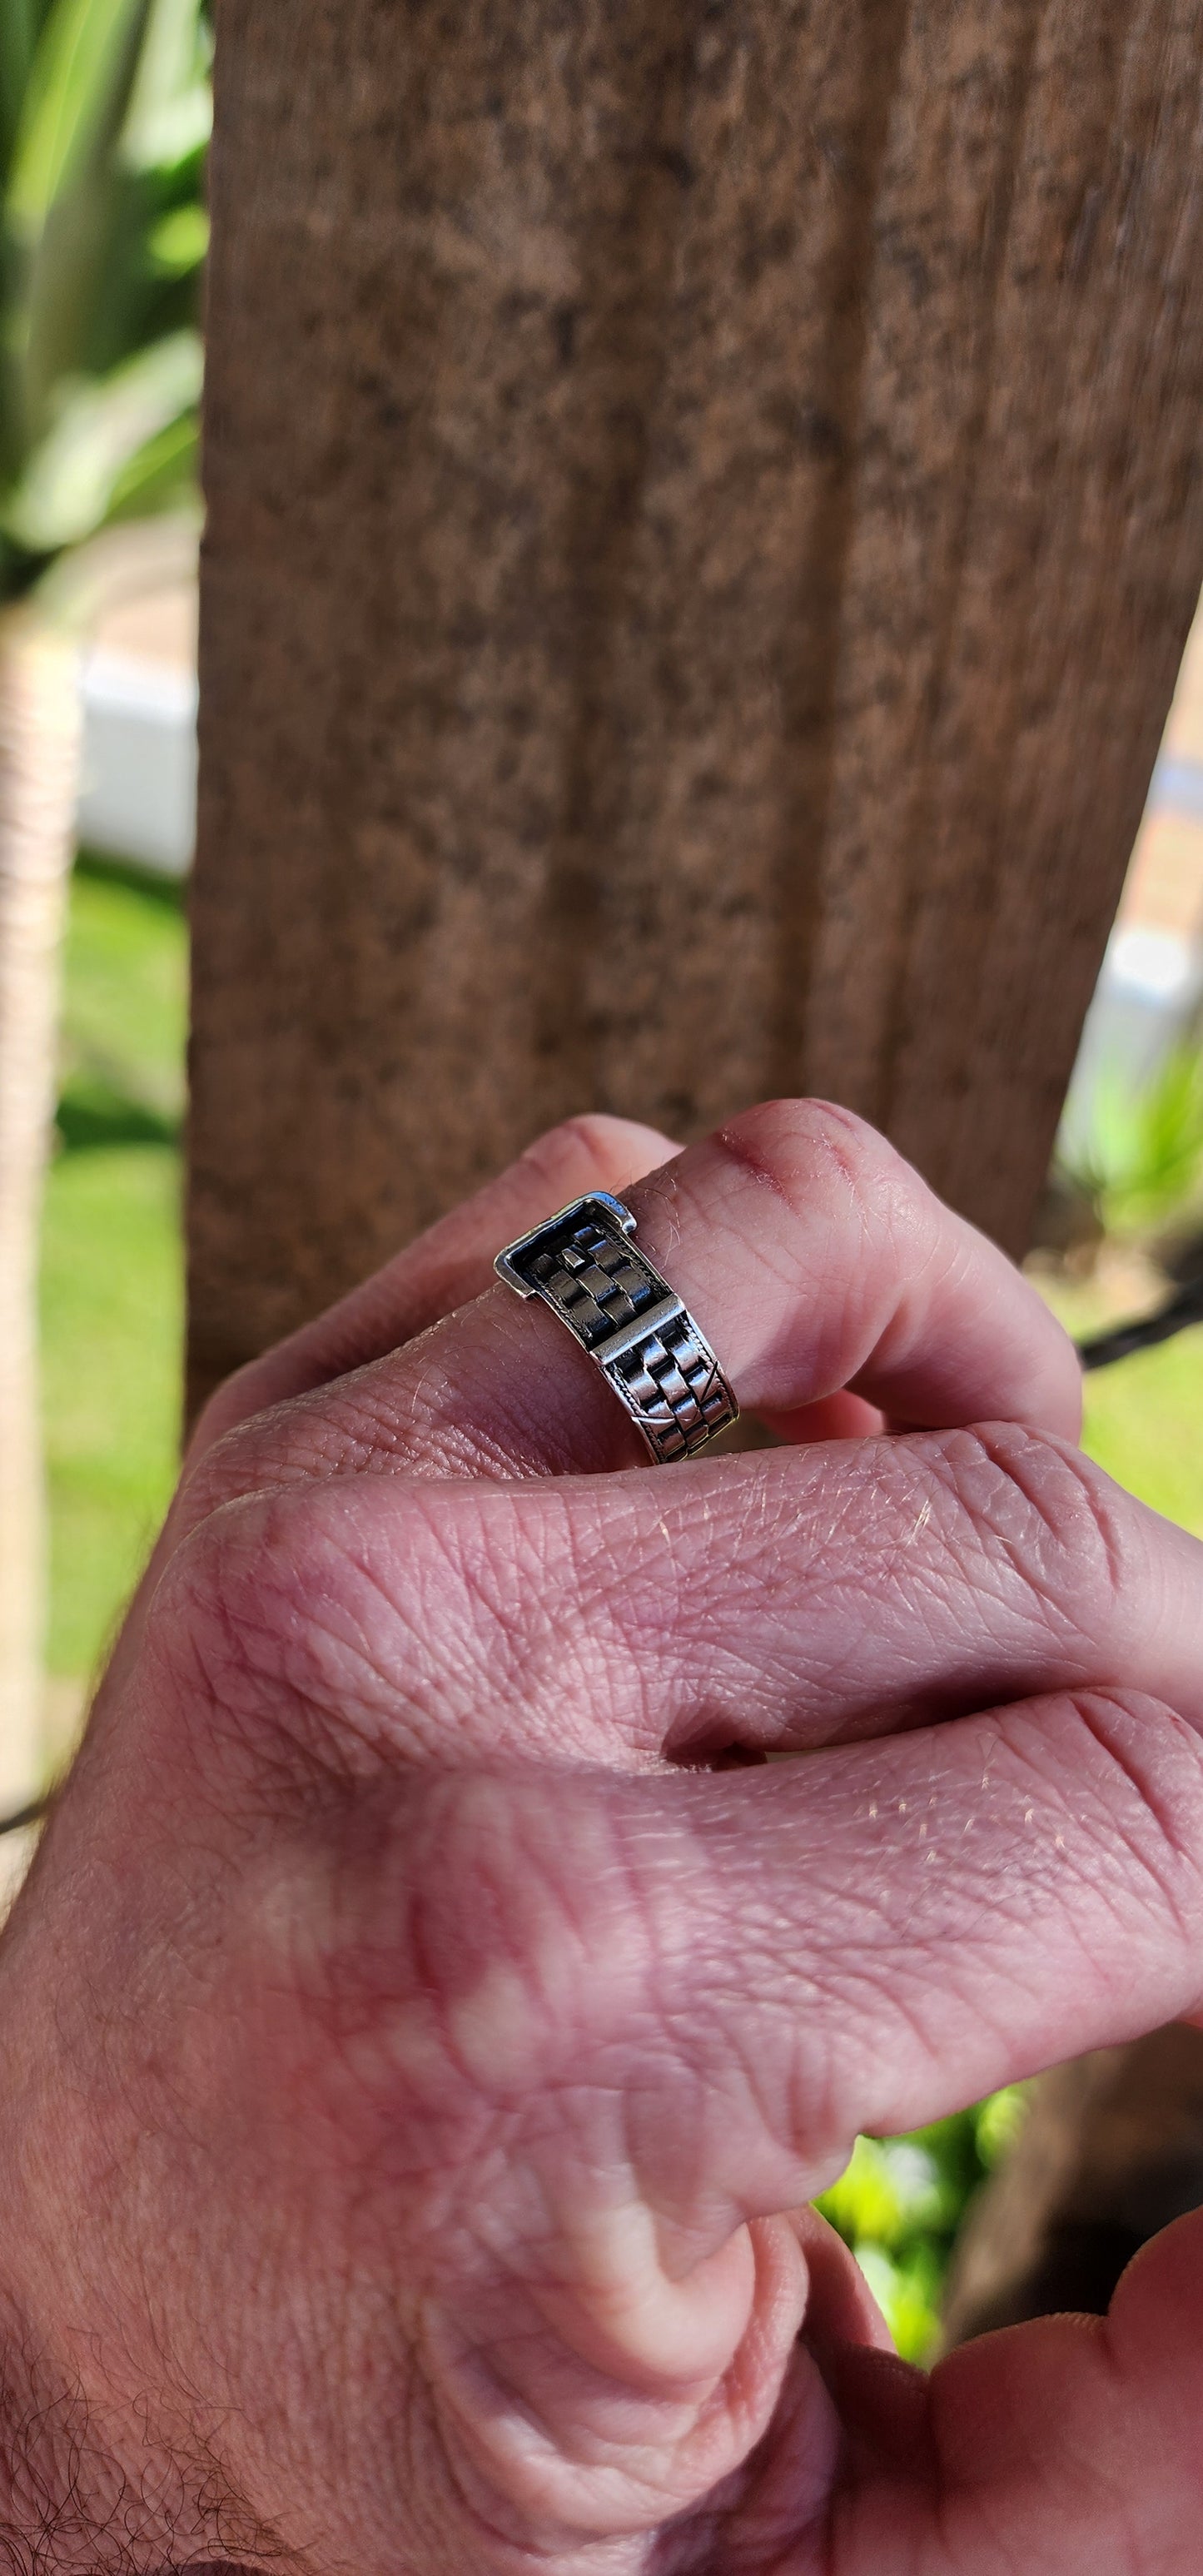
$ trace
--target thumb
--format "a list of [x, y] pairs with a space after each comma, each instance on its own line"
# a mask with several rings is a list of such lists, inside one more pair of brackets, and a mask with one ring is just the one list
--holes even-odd
[[[1179, 2221], [1142, 2249], [1119, 2284], [1107, 2318], [1053, 2317], [991, 2334], [956, 2350], [937, 2366], [924, 2394], [917, 2374], [899, 2386], [896, 2366], [879, 2354], [846, 2346], [824, 2366], [858, 2473], [826, 2511], [840, 2528], [830, 2536], [830, 2565], [842, 2576], [907, 2576], [935, 2567], [956, 2576], [1125, 2576], [1196, 2576], [1203, 2489], [1203, 2211]], [[789, 2576], [813, 2576], [813, 2544], [788, 2564]]]

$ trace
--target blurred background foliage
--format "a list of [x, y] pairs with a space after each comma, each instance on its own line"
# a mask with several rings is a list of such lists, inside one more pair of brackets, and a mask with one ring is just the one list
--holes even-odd
[[846, 2171], [817, 2205], [854, 2251], [905, 2358], [922, 2361], [930, 2357], [939, 2333], [939, 2303], [948, 2262], [969, 2201], [1016, 2136], [1026, 2108], [1023, 2088], [1012, 2086], [955, 2116], [906, 2137], [882, 2141], [861, 2137]]
[[[1088, 1132], [1076, 1153], [1064, 1161], [1064, 1176], [1092, 1208], [1100, 1235], [1113, 1238], [1140, 1237], [1167, 1224], [1184, 1225], [1199, 1198], [1203, 1173], [1203, 1050], [1195, 1040], [1185, 1040], [1173, 1046], [1143, 1080], [1135, 1081], [1116, 1066], [1103, 1066], [1095, 1085]], [[1199, 1223], [1203, 1228], [1203, 1203], [1199, 1206]]]
[[180, 1167], [187, 992], [186, 923], [178, 886], [81, 855], [71, 890], [60, 1041], [61, 1067], [56, 1146], [47, 1182], [43, 1221], [41, 1302], [43, 1399], [50, 1508], [50, 1673], [67, 1682], [67, 1722], [81, 1681], [95, 1672], [170, 1496], [178, 1459], [183, 1316]]
[[201, 0], [3, 0], [0, 15], [0, 599], [28, 591], [53, 558], [115, 520], [174, 503], [194, 487], [203, 352], [198, 324], [198, 282], [208, 235], [203, 193], [205, 151], [211, 124], [210, 35]]

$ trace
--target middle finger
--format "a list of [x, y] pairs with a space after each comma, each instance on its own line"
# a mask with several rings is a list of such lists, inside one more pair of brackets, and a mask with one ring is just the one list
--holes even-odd
[[886, 1732], [1043, 1691], [1120, 1682], [1169, 1700], [1203, 1724], [1203, 1547], [1124, 1493], [1068, 1444], [1006, 1424], [712, 1461], [680, 1476], [425, 1485], [351, 1476], [233, 1504], [195, 1537], [190, 1554], [217, 1551], [209, 1570], [229, 1636], [256, 1638], [274, 1590], [304, 1601], [307, 1615], [290, 1649], [289, 1674], [309, 1705], [384, 1760], [521, 1751], [637, 1766], [708, 1759], [726, 1748], [791, 1749]]

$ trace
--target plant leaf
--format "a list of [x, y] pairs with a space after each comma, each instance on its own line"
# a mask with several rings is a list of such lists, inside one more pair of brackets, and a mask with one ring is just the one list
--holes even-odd
[[147, 0], [54, 0], [34, 56], [13, 154], [7, 193], [7, 217], [16, 236], [28, 245], [38, 241], [52, 208], [78, 177], [113, 108], [119, 84], [129, 64], [131, 41]]
[[212, 98], [207, 76], [209, 55], [208, 37], [198, 0], [152, 0], [118, 149], [124, 166], [136, 171], [172, 169], [206, 144], [212, 127]]
[[152, 264], [159, 274], [176, 277], [186, 275], [203, 263], [209, 245], [209, 218], [205, 208], [195, 201], [174, 208], [159, 219], [148, 236], [147, 248]]
[[194, 407], [151, 438], [129, 459], [114, 483], [106, 516], [109, 521], [148, 516], [175, 504], [196, 484], [199, 464], [199, 415]]
[[0, 10], [0, 174], [6, 170], [10, 153], [19, 125], [35, 48], [36, 36], [31, 0], [4, 0]]
[[139, 173], [156, 173], [166, 177], [203, 150], [211, 136], [213, 116], [212, 94], [207, 82], [198, 82], [175, 98], [165, 101], [141, 122], [138, 139], [139, 159], [123, 151], [124, 165]]
[[164, 337], [99, 381], [79, 383], [33, 456], [2, 514], [6, 534], [30, 553], [50, 553], [90, 535], [128, 498], [138, 457], [194, 412], [202, 385], [202, 346], [198, 334], [186, 330]]
[[1104, 1071], [1096, 1085], [1088, 1134], [1074, 1153], [1061, 1155], [1063, 1169], [1094, 1198], [1108, 1232], [1131, 1233], [1166, 1219], [1189, 1198], [1203, 1174], [1203, 1051], [1187, 1040], [1173, 1047], [1143, 1083], [1134, 1084], [1130, 1076], [1112, 1067]]

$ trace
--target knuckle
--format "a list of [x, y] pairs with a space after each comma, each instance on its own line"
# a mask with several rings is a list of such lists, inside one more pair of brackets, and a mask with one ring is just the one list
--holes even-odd
[[[1142, 1926], [1157, 1973], [1164, 2011], [1164, 1973], [1176, 1952], [1189, 1975], [1182, 2004], [1198, 1997], [1198, 1958], [1203, 1930], [1203, 1747], [1197, 1732], [1166, 1702], [1141, 1691], [1081, 1688], [1067, 1692], [1041, 1713], [1037, 1740], [1025, 1747], [1025, 1775], [1035, 1802], [1041, 1801], [1052, 1766], [1072, 1785], [1072, 1796], [1061, 1795], [1061, 1862], [1132, 1936], [1122, 1955], [1126, 1985], [1138, 1976]], [[1061, 1725], [1073, 1730], [1059, 1747]]]
[[[256, 1785], [277, 1809], [281, 1797], [346, 1784], [379, 1768], [369, 1705], [380, 1688], [346, 1563], [332, 1534], [316, 1523], [304, 1497], [255, 1493], [213, 1510], [179, 1542], [150, 1607], [146, 1649], [189, 1729], [234, 1768], [245, 1791]], [[396, 1690], [398, 1732], [403, 1690]]]
[[367, 1479], [348, 1494], [323, 1484], [251, 1492], [212, 1510], [181, 1539], [155, 1605], [156, 1630], [195, 1693], [235, 1732], [311, 1762], [342, 1782], [394, 1771], [457, 1743], [502, 1748], [554, 1717], [561, 1746], [568, 1746], [594, 1694], [576, 1688], [554, 1604], [563, 1598], [561, 1571], [546, 1555], [518, 1556], [484, 1497], [439, 1494], [423, 1484], [391, 1491], [383, 1515], [374, 1485]]
[[1066, 1704], [1085, 1750], [1074, 1767], [1079, 1786], [1077, 1813], [1086, 1813], [1086, 1784], [1094, 1773], [1098, 1808], [1092, 1876], [1096, 1886], [1107, 1869], [1127, 1888], [1143, 1882], [1155, 1900], [1160, 1921], [1168, 1920], [1183, 1935], [1196, 1962], [1203, 1925], [1203, 1746], [1198, 1733], [1167, 1701], [1135, 1690], [1092, 1688], [1066, 1693]]
[[230, 1503], [255, 1495], [315, 1482], [366, 1464], [377, 1451], [391, 1448], [390, 1424], [378, 1421], [362, 1387], [352, 1396], [344, 1388], [322, 1388], [280, 1401], [222, 1431], [185, 1470], [176, 1507], [178, 1522], [188, 1531]]
[[546, 1783], [479, 1772], [445, 1779], [424, 1790], [422, 1835], [407, 1861], [415, 1942], [423, 1964], [423, 1980], [463, 2075], [496, 2100], [580, 2076], [579, 2048], [635, 2009], [645, 1976], [621, 1842], [607, 1798], [561, 1774]]
[[286, 1553], [274, 1542], [269, 1520], [260, 1509], [248, 1515], [236, 1500], [207, 1512], [178, 1544], [151, 1604], [147, 1629], [147, 1644], [176, 1669], [187, 1670], [214, 1708], [232, 1710], [241, 1705], [251, 1679], [277, 1678], [283, 1641], [295, 1625], [298, 1598], [307, 1577], [302, 1550], [293, 1545]]
[[262, 1487], [278, 1468], [278, 1438], [274, 1426], [265, 1433], [263, 1417], [257, 1416], [232, 1428], [216, 1428], [193, 1467], [184, 1469], [178, 1505], [188, 1528], [194, 1528], [228, 1503]]
[[[634, 1122], [602, 1112], [582, 1112], [560, 1122], [531, 1143], [522, 1158], [554, 1192], [566, 1198], [579, 1194], [590, 1186], [624, 1185], [646, 1162], [652, 1132]], [[667, 1155], [674, 1150], [666, 1139], [664, 1143]]]
[[824, 1099], [777, 1099], [749, 1109], [717, 1131], [717, 1140], [752, 1176], [794, 1205], [802, 1202], [813, 1211], [816, 1191], [835, 1198], [844, 1213], [850, 1200], [863, 1210], [890, 1211], [902, 1181], [915, 1188], [918, 1182], [886, 1139], [857, 1113]]
[[1103, 1644], [1140, 1560], [1136, 1513], [1128, 1497], [1067, 1440], [1024, 1426], [1004, 1422], [930, 1436], [933, 1454], [947, 1480], [958, 1512], [972, 1531], [976, 1563], [984, 1556], [1035, 1598], [1042, 1613], [1056, 1618], [1097, 1644]]

